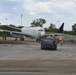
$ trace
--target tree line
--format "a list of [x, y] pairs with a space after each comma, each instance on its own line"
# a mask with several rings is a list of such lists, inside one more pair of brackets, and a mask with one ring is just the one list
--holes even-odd
[[[8, 30], [13, 31], [21, 32], [21, 28], [23, 28], [23, 26], [18, 26], [11, 24], [9, 25], [0, 25], [0, 29], [4, 30]], [[46, 22], [46, 20], [42, 18], [38, 18], [40, 19], [33, 20], [30, 24], [31, 24], [31, 27], [35, 27], [40, 26], [38, 27], [43, 27], [43, 26]], [[56, 33], [58, 30], [58, 28], [56, 28], [56, 25], [52, 23], [50, 23], [50, 24], [47, 29], [46, 27], [45, 30], [47, 32], [51, 32]], [[67, 34], [76, 35], [76, 24], [75, 22], [72, 26], [72, 30], [70, 31], [68, 31], [64, 30], [64, 33]], [[4, 34], [1, 32], [0, 31], [0, 36], [2, 36]], [[9, 34], [9, 33], [4, 33], [6, 34], [10, 35]]]

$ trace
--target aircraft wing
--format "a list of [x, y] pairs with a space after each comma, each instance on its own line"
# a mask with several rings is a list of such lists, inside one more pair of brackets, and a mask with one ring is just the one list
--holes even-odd
[[63, 34], [64, 23], [62, 23], [62, 24], [58, 30], [57, 33], [47, 33], [43, 35], [43, 37], [50, 36], [62, 36], [63, 35], [62, 32]]
[[20, 32], [13, 31], [7, 30], [2, 30], [1, 28], [0, 32], [9, 32], [11, 35], [12, 33], [23, 34]]
[[61, 36], [62, 36], [62, 33], [47, 33], [49, 34], [44, 34], [43, 37], [52, 36], [56, 36], [54, 37]]
[[1, 28], [0, 32], [6, 32], [10, 33], [11, 36], [15, 37], [19, 36], [17, 37], [21, 36], [20, 37], [24, 35], [24, 36], [28, 37], [32, 37], [30, 36], [32, 35], [24, 34], [21, 32], [14, 31], [6, 30], [2, 30]]

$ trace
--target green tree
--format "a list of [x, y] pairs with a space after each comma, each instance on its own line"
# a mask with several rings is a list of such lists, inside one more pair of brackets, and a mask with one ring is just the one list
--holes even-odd
[[55, 24], [52, 24], [52, 22], [48, 28], [45, 28], [45, 31], [48, 32], [57, 32], [58, 29], [56, 28]]
[[16, 27], [22, 29], [24, 26], [20, 26]]
[[17, 27], [15, 25], [11, 24], [8, 26], [15, 27]]
[[43, 24], [47, 23], [46, 22], [46, 20], [41, 18], [39, 19], [33, 20], [32, 24], [31, 22], [31, 27], [35, 27], [40, 26], [38, 27], [43, 27]]
[[72, 30], [75, 31], [76, 31], [76, 22], [73, 26], [72, 24]]
[[64, 33], [67, 34], [71, 35], [75, 35], [75, 31], [66, 31], [65, 29]]
[[76, 35], [76, 24], [75, 22], [73, 26], [72, 24], [72, 35]]
[[1, 24], [0, 29], [5, 30], [7, 30], [20, 32], [22, 31], [18, 28], [6, 25], [2, 25]]
[[56, 25], [51, 23], [49, 27], [49, 31], [52, 32], [56, 32], [57, 30], [56, 26], [54, 26]]

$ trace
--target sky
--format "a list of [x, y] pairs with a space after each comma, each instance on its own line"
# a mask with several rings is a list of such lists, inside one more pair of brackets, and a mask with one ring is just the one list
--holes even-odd
[[[46, 24], [43, 25], [44, 29], [45, 27], [49, 27], [50, 26], [50, 22], [51, 23], [55, 24], [58, 29], [64, 21], [64, 30], [72, 30], [72, 24], [73, 26], [76, 22], [76, 0], [0, 0], [0, 21], [1, 25], [5, 24], [9, 24], [7, 25], [12, 24], [18, 26], [20, 26], [21, 24], [21, 19], [22, 21], [22, 25], [25, 26], [26, 27], [27, 25], [27, 27], [31, 26], [32, 21], [37, 19], [42, 18], [46, 20]], [[22, 14], [22, 19], [21, 17]]]

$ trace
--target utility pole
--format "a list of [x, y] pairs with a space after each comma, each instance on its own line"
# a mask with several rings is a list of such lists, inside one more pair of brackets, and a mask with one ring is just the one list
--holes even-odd
[[[23, 34], [20, 39], [20, 41], [24, 41], [24, 39]], [[22, 21], [23, 15], [21, 13], [21, 27], [22, 25]]]
[[21, 15], [21, 27], [22, 25], [22, 21], [23, 15]]
[[6, 20], [6, 24], [7, 26], [7, 22], [8, 18], [4, 19]]

